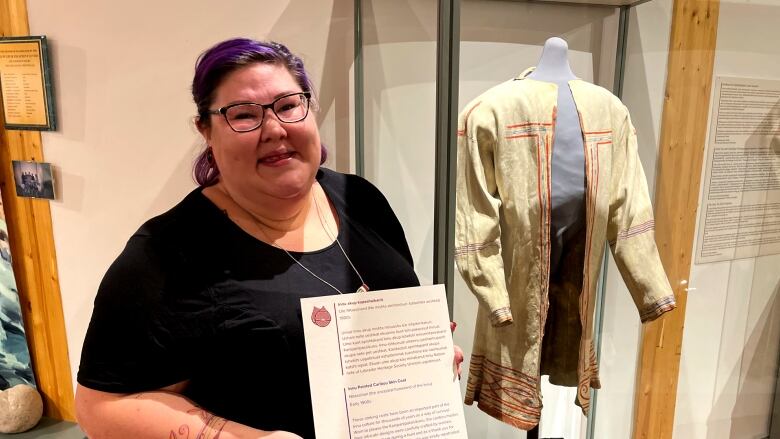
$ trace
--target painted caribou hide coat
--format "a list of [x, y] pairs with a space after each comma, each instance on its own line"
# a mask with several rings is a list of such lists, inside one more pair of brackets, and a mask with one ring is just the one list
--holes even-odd
[[466, 106], [459, 117], [455, 257], [458, 269], [479, 304], [465, 403], [477, 402], [480, 409], [499, 420], [526, 430], [538, 425], [541, 409], [540, 375], [549, 375], [552, 384], [578, 387], [577, 403], [587, 415], [591, 388], [600, 388], [593, 339], [593, 321], [598, 277], [607, 241], [637, 309], [642, 322], [650, 321], [675, 308], [675, 300], [654, 242], [654, 221], [644, 172], [638, 157], [636, 134], [625, 106], [607, 90], [579, 79], [568, 82], [579, 114], [585, 149], [585, 233], [575, 245], [580, 250], [561, 262], [565, 274], [550, 282], [551, 157], [556, 117], [557, 85], [520, 76], [491, 88]]

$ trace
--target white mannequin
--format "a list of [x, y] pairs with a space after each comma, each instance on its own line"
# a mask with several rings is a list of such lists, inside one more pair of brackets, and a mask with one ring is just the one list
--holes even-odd
[[568, 53], [568, 45], [563, 39], [556, 37], [546, 40], [537, 68], [526, 77], [532, 79], [556, 84], [558, 89], [557, 107], [551, 165], [552, 169], [551, 184], [552, 217], [551, 232], [552, 248], [549, 272], [553, 275], [557, 269], [566, 244], [584, 228], [585, 164], [583, 139], [578, 112], [569, 85], [569, 81], [578, 79], [571, 70], [567, 57]]
[[[567, 269], [562, 262], [566, 254], [574, 252], [570, 243], [576, 240], [576, 236], [585, 230], [585, 161], [583, 139], [578, 112], [569, 85], [569, 81], [578, 79], [571, 70], [568, 60], [568, 45], [562, 38], [554, 37], [546, 41], [536, 69], [526, 77], [531, 79], [556, 84], [558, 93], [551, 166], [551, 194], [552, 212], [550, 234], [551, 244], [550, 267], [550, 281], [555, 282], [559, 272]], [[527, 439], [538, 439], [539, 431], [538, 427], [528, 432]], [[572, 399], [576, 393], [569, 389], [568, 401]], [[573, 407], [568, 407], [563, 410], [565, 417]], [[554, 417], [559, 420], [559, 416]]]
[[568, 45], [565, 40], [558, 37], [553, 37], [546, 40], [543, 51], [535, 70], [529, 74], [528, 78], [551, 82], [560, 82], [572, 80], [577, 78], [571, 70], [567, 57], [568, 53]]

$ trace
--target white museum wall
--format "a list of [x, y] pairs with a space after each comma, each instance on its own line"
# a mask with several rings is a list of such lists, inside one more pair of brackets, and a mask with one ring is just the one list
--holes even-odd
[[330, 156], [326, 166], [347, 172], [350, 168], [350, 71], [353, 54], [353, 4], [352, 0], [308, 1], [267, 1], [245, 0], [224, 3], [201, 0], [161, 2], [147, 0], [130, 2], [32, 0], [27, 3], [31, 34], [49, 36], [59, 127], [56, 132], [43, 133], [44, 157], [56, 167], [58, 200], [50, 202], [70, 360], [75, 382], [83, 339], [91, 314], [93, 300], [101, 277], [131, 235], [146, 219], [165, 211], [195, 187], [191, 174], [192, 161], [203, 145], [191, 121], [196, 111], [189, 92], [196, 57], [209, 46], [226, 38], [241, 36], [282, 41], [303, 58], [319, 93], [320, 111], [316, 115], [324, 143], [329, 147]]
[[[687, 439], [764, 438], [768, 435], [777, 376], [780, 339], [780, 254], [761, 257], [694, 265], [691, 270], [675, 417], [674, 437]], [[776, 0], [725, 0], [721, 2], [714, 69], [714, 76], [729, 76], [771, 79], [780, 79], [780, 54], [776, 43], [780, 38], [777, 20], [780, 15], [780, 3]], [[711, 107], [694, 109], [708, 112], [712, 124]]]

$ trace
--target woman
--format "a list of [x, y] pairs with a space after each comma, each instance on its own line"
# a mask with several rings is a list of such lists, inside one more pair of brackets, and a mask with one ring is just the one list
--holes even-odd
[[199, 57], [191, 90], [198, 109], [197, 126], [208, 146], [196, 163], [194, 173], [200, 186], [171, 210], [145, 223], [132, 237], [101, 283], [83, 350], [76, 399], [79, 423], [90, 437], [222, 437], [313, 438], [314, 432], [299, 298], [305, 297], [419, 285], [402, 227], [381, 192], [363, 179], [320, 168], [326, 157], [311, 109], [317, 101], [301, 60], [281, 44], [235, 39], [217, 44]]

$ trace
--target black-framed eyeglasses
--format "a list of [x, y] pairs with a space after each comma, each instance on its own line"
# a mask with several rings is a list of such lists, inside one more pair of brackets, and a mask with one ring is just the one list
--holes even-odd
[[233, 131], [241, 133], [252, 131], [260, 127], [263, 122], [266, 109], [271, 109], [279, 121], [285, 123], [293, 123], [301, 121], [307, 117], [310, 104], [311, 92], [306, 91], [284, 95], [277, 98], [269, 104], [263, 104], [248, 102], [231, 104], [215, 110], [210, 110], [206, 114], [221, 114]]

